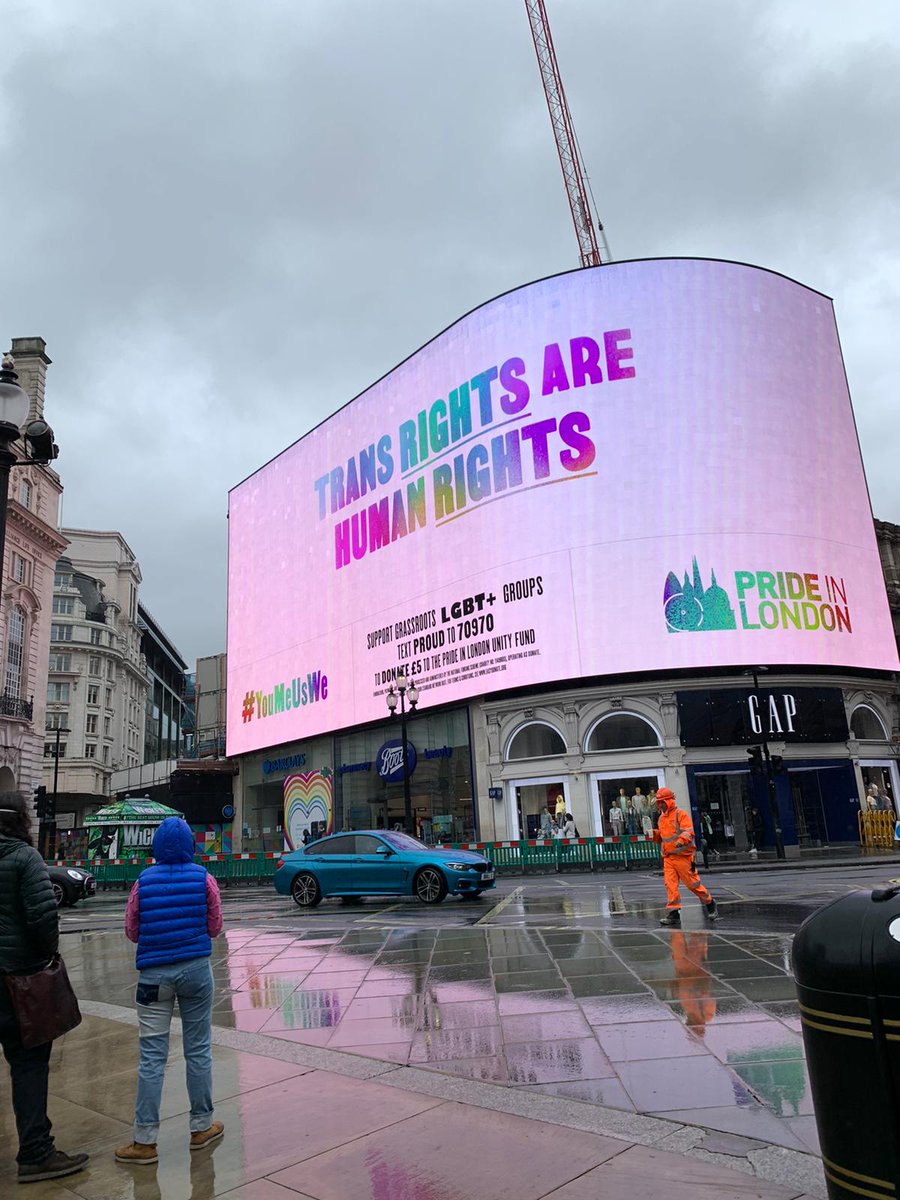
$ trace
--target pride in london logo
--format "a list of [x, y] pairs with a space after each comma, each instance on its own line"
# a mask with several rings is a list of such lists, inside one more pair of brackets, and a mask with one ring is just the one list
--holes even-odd
[[830, 574], [793, 571], [734, 571], [732, 596], [717, 580], [715, 571], [711, 569], [709, 585], [704, 584], [696, 557], [693, 557], [691, 574], [685, 571], [682, 580], [671, 570], [666, 578], [663, 595], [663, 606], [668, 632], [707, 632], [746, 629], [813, 631], [852, 633], [851, 613], [844, 579]]

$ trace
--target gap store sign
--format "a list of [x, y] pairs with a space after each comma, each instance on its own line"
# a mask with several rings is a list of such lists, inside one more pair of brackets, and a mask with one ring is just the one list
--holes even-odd
[[229, 493], [228, 754], [239, 754], [385, 718], [385, 693], [401, 669], [416, 677], [432, 706], [549, 682], [621, 674], [764, 663], [897, 670], [897, 654], [831, 300], [782, 276], [744, 264], [673, 258], [619, 263], [564, 274], [512, 291], [472, 311]]

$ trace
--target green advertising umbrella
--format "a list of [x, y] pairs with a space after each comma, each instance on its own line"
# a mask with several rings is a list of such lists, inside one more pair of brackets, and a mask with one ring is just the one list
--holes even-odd
[[88, 857], [92, 859], [132, 857], [142, 857], [150, 855], [154, 831], [168, 817], [183, 817], [181, 812], [155, 801], [137, 798], [117, 801], [85, 817], [85, 825], [90, 829], [88, 849]]
[[158, 802], [147, 799], [125, 799], [111, 804], [85, 817], [85, 825], [95, 825], [133, 823], [148, 823], [159, 824], [168, 817], [183, 817], [183, 813]]

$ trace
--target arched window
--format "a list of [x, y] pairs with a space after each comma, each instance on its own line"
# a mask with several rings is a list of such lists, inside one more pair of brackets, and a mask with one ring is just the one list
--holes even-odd
[[858, 705], [853, 712], [850, 724], [852, 737], [858, 740], [875, 740], [882, 741], [887, 740], [887, 734], [879, 717], [868, 705]]
[[7, 696], [14, 699], [20, 698], [22, 683], [24, 656], [26, 619], [24, 611], [16, 605], [9, 614], [5, 680], [5, 691]]
[[507, 760], [537, 758], [564, 755], [566, 748], [562, 736], [551, 726], [544, 723], [536, 722], [520, 728], [515, 734], [509, 744], [507, 755]]
[[633, 714], [618, 713], [602, 719], [591, 733], [587, 747], [587, 752], [598, 752], [641, 748], [656, 747], [660, 744], [657, 732], [646, 720]]

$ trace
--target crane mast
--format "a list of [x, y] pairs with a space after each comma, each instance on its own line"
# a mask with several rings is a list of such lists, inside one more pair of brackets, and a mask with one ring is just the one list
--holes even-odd
[[598, 219], [595, 226], [590, 206], [585, 174], [582, 168], [578, 145], [559, 69], [544, 0], [525, 0], [532, 35], [569, 204], [578, 242], [582, 267], [598, 266], [603, 264], [598, 236], [599, 232], [607, 263], [611, 258], [602, 223]]

